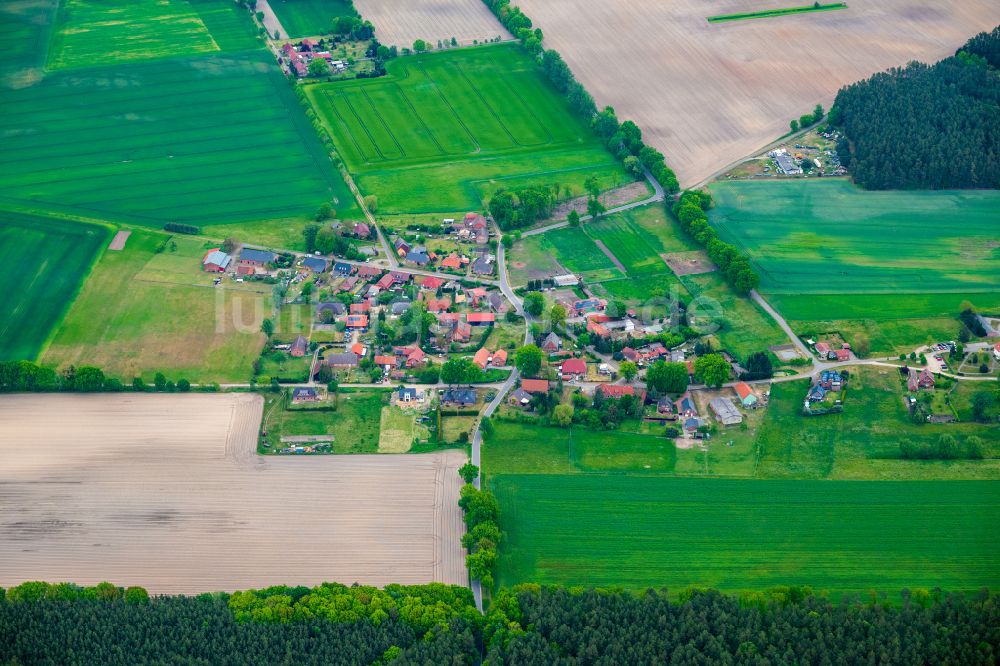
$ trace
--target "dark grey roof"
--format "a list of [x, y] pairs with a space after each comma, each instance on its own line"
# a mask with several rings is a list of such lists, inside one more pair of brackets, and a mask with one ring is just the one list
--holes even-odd
[[331, 311], [336, 315], [346, 314], [348, 308], [341, 302], [337, 301], [335, 302], [326, 302], [317, 304], [317, 314], [321, 314], [326, 311]]
[[305, 267], [315, 272], [319, 272], [320, 273], [326, 271], [328, 266], [328, 262], [326, 259], [319, 257], [306, 257], [302, 262]]
[[276, 255], [272, 252], [263, 250], [251, 249], [246, 248], [241, 251], [240, 258], [241, 261], [252, 261], [266, 264], [274, 261]]
[[298, 387], [293, 389], [293, 398], [316, 397], [317, 393], [315, 388], [307, 387]]
[[352, 352], [348, 352], [344, 353], [333, 354], [326, 357], [326, 360], [329, 365], [335, 365], [356, 366], [358, 363], [358, 356]]
[[414, 388], [400, 387], [398, 391], [398, 394], [401, 399], [406, 397], [415, 398], [418, 391]]
[[352, 273], [352, 266], [349, 264], [341, 262], [337, 262], [334, 266], [334, 271], [339, 273], [348, 274]]
[[467, 404], [474, 404], [476, 401], [476, 392], [472, 389], [447, 389], [442, 396], [444, 402], [453, 402]]

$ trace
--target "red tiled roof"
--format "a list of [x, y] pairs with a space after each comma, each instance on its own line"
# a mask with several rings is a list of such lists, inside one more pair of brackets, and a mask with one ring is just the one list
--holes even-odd
[[444, 284], [444, 280], [440, 278], [433, 276], [428, 276], [423, 278], [421, 285], [425, 289], [436, 289]]
[[442, 260], [441, 264], [442, 268], [457, 269], [461, 268], [461, 262], [459, 258], [456, 254], [452, 254]]
[[485, 369], [488, 360], [490, 355], [489, 350], [485, 347], [479, 349], [476, 353], [473, 358], [473, 363], [477, 364], [481, 369]]
[[470, 323], [493, 323], [495, 320], [495, 316], [493, 312], [485, 313], [480, 313], [474, 312], [467, 315], [467, 321]]
[[586, 374], [586, 364], [584, 360], [579, 358], [571, 358], [563, 362], [562, 367], [562, 372], [565, 374]]
[[364, 345], [360, 343], [355, 343], [350, 347], [350, 351], [360, 356], [364, 355], [365, 349]]
[[521, 388], [528, 393], [546, 393], [549, 388], [549, 383], [547, 380], [539, 379], [523, 379]]
[[819, 342], [815, 345], [815, 349], [817, 353], [822, 353], [824, 354], [830, 351], [830, 347], [828, 343], [824, 342]]
[[395, 284], [395, 280], [391, 274], [386, 274], [379, 279], [376, 284], [377, 287], [384, 290], [389, 288]]
[[741, 400], [745, 400], [749, 396], [753, 394], [753, 392], [750, 386], [744, 382], [738, 382], [734, 387], [734, 388]]
[[394, 356], [388, 355], [377, 355], [374, 360], [375, 365], [380, 366], [396, 366], [396, 360]]
[[507, 351], [503, 349], [498, 349], [494, 354], [492, 364], [495, 366], [501, 366], [506, 364], [508, 356]]
[[[626, 395], [637, 395], [636, 389], [634, 387], [626, 385], [622, 385], [600, 384], [597, 390], [601, 392], [604, 396], [614, 398], [620, 398]], [[644, 398], [645, 394], [645, 390], [640, 390], [638, 394]]]
[[370, 303], [366, 300], [359, 303], [355, 303], [350, 305], [350, 312], [353, 314], [362, 314], [366, 313], [370, 311]]
[[368, 326], [368, 316], [361, 314], [352, 314], [347, 317], [346, 327], [351, 328], [364, 328]]

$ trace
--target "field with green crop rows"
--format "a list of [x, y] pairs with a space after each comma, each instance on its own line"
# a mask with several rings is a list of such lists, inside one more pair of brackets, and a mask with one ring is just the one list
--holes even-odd
[[240, 25], [246, 18], [233, 3], [220, 3], [203, 0], [174, 0], [170, 2], [143, 2], [80, 0], [64, 0], [60, 5], [46, 65], [48, 70], [109, 65], [135, 60], [204, 54], [225, 50], [245, 50], [257, 48], [257, 43], [251, 31]]
[[[715, 183], [710, 188], [716, 203], [709, 219], [722, 235], [747, 251], [762, 275], [761, 293], [801, 296], [785, 303], [792, 309], [785, 315], [792, 319], [853, 319], [866, 310], [864, 298], [844, 299], [843, 294], [934, 295], [912, 316], [910, 298], [880, 302], [873, 319], [953, 314], [961, 300], [978, 293], [996, 302], [1000, 284], [1000, 191], [931, 192], [865, 192], [842, 179]], [[817, 294], [839, 296], [833, 299], [800, 297]]]
[[37, 218], [0, 212], [0, 264], [5, 268], [0, 275], [0, 354], [0, 360], [34, 360], [45, 345], [54, 326], [58, 324], [90, 271], [94, 261], [110, 237], [110, 230], [103, 226]]
[[140, 230], [131, 234], [124, 250], [103, 254], [40, 360], [52, 366], [93, 364], [128, 383], [137, 375], [150, 382], [158, 370], [174, 381], [184, 377], [192, 382], [248, 381], [265, 339], [259, 328], [263, 319], [270, 316], [270, 286], [257, 283], [237, 284], [229, 281], [213, 288], [214, 275], [201, 271], [201, 261], [207, 249], [204, 243], [179, 235], [169, 240], [166, 234]]
[[349, 0], [272, 0], [268, 3], [284, 29], [287, 33], [287, 37], [294, 38], [320, 35], [330, 31], [333, 18], [339, 16], [352, 16], [357, 14]]
[[379, 212], [388, 214], [481, 209], [484, 195], [501, 186], [552, 185], [568, 186], [578, 194], [586, 177], [596, 175], [606, 187], [630, 180], [611, 154], [606, 151], [583, 122], [570, 115], [565, 102], [546, 81], [534, 61], [517, 46], [509, 44], [399, 58], [388, 63], [388, 77], [311, 85], [306, 91], [330, 132], [341, 156], [365, 193], [378, 195]]
[[901, 482], [779, 481], [694, 479], [625, 475], [552, 475], [530, 474], [493, 477], [490, 484], [502, 504], [499, 585], [529, 582], [681, 590], [690, 586], [709, 586], [731, 591], [785, 585], [805, 585], [834, 594], [875, 590], [894, 592], [907, 586], [967, 590], [1000, 586], [1000, 533], [994, 528], [1000, 513], [1000, 484], [993, 482]]
[[[332, 200], [339, 211], [356, 212], [352, 196], [331, 162], [297, 99], [269, 54], [256, 41], [248, 17], [232, 8], [200, 2], [193, 3], [216, 42], [249, 50], [124, 63], [93, 59], [94, 66], [41, 75], [27, 52], [9, 68], [0, 87], [4, 149], [0, 157], [0, 208], [160, 227], [171, 220], [198, 225], [244, 223], [311, 216], [322, 202]], [[44, 61], [48, 14], [36, 8], [36, 13], [0, 13], [0, 34], [9, 32], [42, 47], [34, 56]], [[69, 12], [69, 31], [78, 12]], [[73, 40], [85, 38], [70, 31]]]

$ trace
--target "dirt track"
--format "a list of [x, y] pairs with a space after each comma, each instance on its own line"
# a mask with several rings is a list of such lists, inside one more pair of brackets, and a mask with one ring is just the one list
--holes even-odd
[[460, 538], [464, 529], [457, 501], [461, 480], [456, 471], [466, 460], [457, 450], [428, 455], [260, 457], [254, 452], [262, 405], [259, 397], [247, 395], [17, 395], [0, 397], [0, 587], [28, 580], [71, 581], [88, 585], [107, 579], [121, 585], [139, 584], [156, 593], [187, 593], [260, 587], [278, 583], [315, 584], [324, 581], [370, 584], [440, 582], [467, 584]]
[[[914, 59], [935, 60], [950, 54], [974, 34], [1000, 24], [1000, 3], [995, 0], [851, 0], [845, 10], [709, 25], [706, 16], [748, 10], [746, 0], [616, 0], [605, 2], [581, 2], [574, 0], [520, 0], [516, 3], [545, 33], [545, 46], [559, 51], [600, 106], [613, 105], [621, 119], [633, 118], [645, 132], [644, 139], [664, 153], [685, 187], [695, 184], [788, 131], [788, 121], [810, 111], [819, 102], [827, 108], [842, 85]], [[758, 0], [754, 10], [790, 6], [786, 0]]]
[[356, 0], [355, 7], [363, 17], [374, 24], [377, 38], [382, 44], [411, 48], [415, 39], [423, 39], [433, 48], [438, 41], [450, 40], [453, 36], [460, 45], [472, 44], [473, 40], [487, 41], [499, 36], [505, 40], [513, 38], [493, 15], [481, 0], [400, 0]]

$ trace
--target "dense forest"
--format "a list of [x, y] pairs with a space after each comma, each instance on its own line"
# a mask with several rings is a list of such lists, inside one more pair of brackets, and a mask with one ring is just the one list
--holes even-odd
[[830, 123], [843, 129], [847, 140], [837, 147], [842, 163], [852, 171], [855, 182], [868, 189], [1000, 188], [1000, 30], [999, 26], [991, 32], [978, 34], [953, 56], [931, 65], [916, 62], [878, 74], [840, 90], [829, 116]]
[[917, 663], [994, 664], [1000, 662], [1000, 604], [986, 591], [967, 597], [913, 590], [893, 604], [881, 598], [835, 604], [799, 588], [784, 588], [734, 597], [711, 591], [688, 591], [672, 601], [662, 592], [585, 591], [527, 585], [498, 593], [484, 619], [474, 612], [467, 590], [442, 585], [376, 588], [329, 585], [183, 597], [149, 597], [139, 588], [120, 589], [105, 583], [95, 588], [29, 583], [0, 594], [0, 664], [354, 664], [496, 664], [793, 664]]

